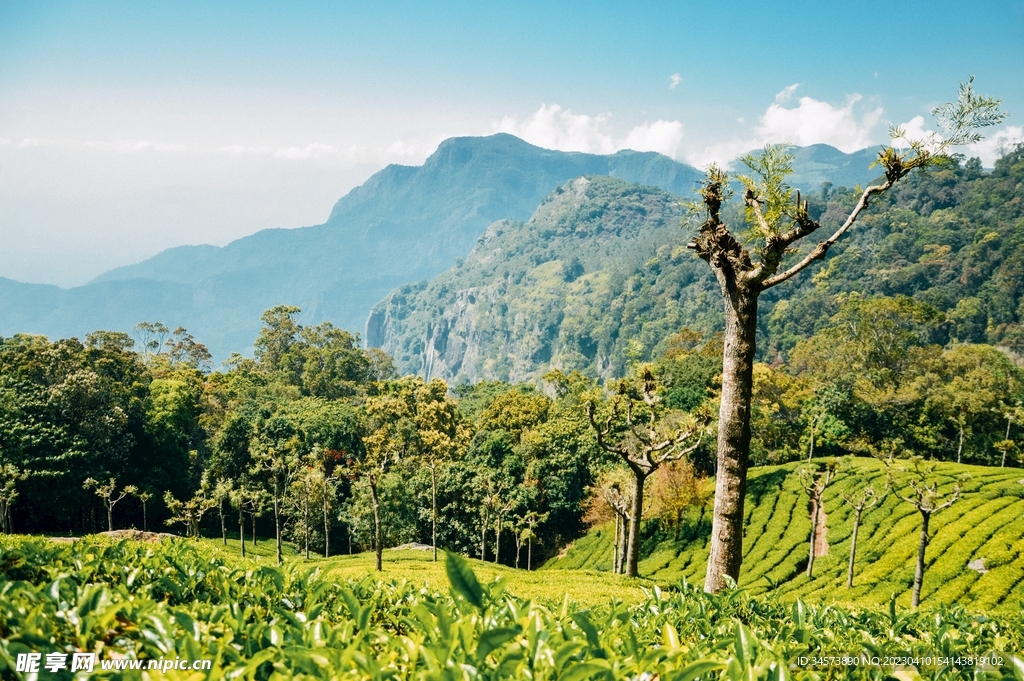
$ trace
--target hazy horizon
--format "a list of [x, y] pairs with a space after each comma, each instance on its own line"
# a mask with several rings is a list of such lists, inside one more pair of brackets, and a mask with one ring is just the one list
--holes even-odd
[[220, 245], [267, 228], [291, 228], [322, 223], [338, 199], [388, 163], [419, 164], [447, 137], [510, 132], [544, 148], [608, 153], [624, 148], [657, 151], [698, 167], [711, 160], [725, 161], [766, 142], [827, 143], [848, 152], [884, 142], [890, 123], [928, 130], [930, 108], [955, 96], [957, 83], [975, 74], [979, 92], [1002, 98], [1011, 118], [969, 153], [991, 165], [1000, 147], [1023, 139], [1024, 91], [1016, 67], [1024, 61], [1024, 3], [915, 3], [896, 16], [886, 2], [858, 4], [856, 8], [795, 2], [754, 9], [740, 2], [714, 6], [650, 3], [641, 10], [600, 3], [548, 5], [450, 3], [437, 7], [398, 3], [337, 6], [331, 3], [246, 5], [240, 3], [153, 5], [107, 2], [85, 4], [12, 2], [0, 5], [0, 238], [0, 276], [27, 282], [77, 286], [112, 268], [143, 260], [168, 247], [205, 243]]

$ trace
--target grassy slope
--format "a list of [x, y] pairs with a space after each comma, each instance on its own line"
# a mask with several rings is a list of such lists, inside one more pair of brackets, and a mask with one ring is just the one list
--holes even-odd
[[[473, 569], [481, 581], [488, 582], [500, 577], [506, 581], [508, 592], [550, 606], [560, 606], [566, 597], [584, 606], [607, 605], [612, 599], [630, 603], [640, 602], [645, 597], [640, 587], [653, 585], [650, 581], [627, 579], [609, 573], [590, 570], [576, 570], [571, 576], [556, 575], [546, 572], [530, 572], [469, 559]], [[434, 563], [430, 551], [389, 549], [384, 551], [382, 578], [402, 580], [446, 590], [449, 584], [444, 569], [443, 555], [439, 555], [439, 561]], [[284, 544], [285, 563], [295, 562], [324, 570], [327, 577], [341, 580], [358, 579], [375, 574], [373, 552], [366, 552], [353, 555], [333, 556], [326, 560], [318, 556], [306, 561], [288, 544]], [[254, 554], [250, 542], [246, 542], [247, 560], [256, 564], [273, 565], [275, 560], [274, 543], [272, 539], [261, 539]], [[241, 564], [237, 539], [228, 539], [228, 546], [224, 547], [219, 539], [202, 539], [203, 547], [235, 564]]]
[[[816, 559], [814, 578], [808, 579], [803, 572], [807, 558], [810, 524], [808, 504], [794, 472], [798, 464], [752, 469], [748, 487], [744, 563], [739, 585], [756, 594], [775, 588], [779, 594], [819, 602], [883, 605], [895, 594], [899, 604], [908, 606], [920, 528], [920, 515], [911, 506], [890, 494], [881, 505], [865, 513], [860, 527], [854, 588], [847, 590], [845, 584], [853, 518], [852, 510], [840, 496], [871, 482], [878, 489], [885, 488], [885, 467], [871, 459], [857, 459], [852, 468], [848, 466], [824, 496], [829, 554]], [[962, 500], [932, 518], [922, 604], [959, 603], [977, 611], [1009, 611], [1020, 607], [1024, 589], [1024, 470], [939, 464], [936, 472], [942, 483], [940, 490], [950, 490], [959, 474], [969, 473]], [[683, 579], [702, 584], [708, 552], [709, 516], [691, 518], [677, 542], [655, 536], [643, 546], [640, 575], [664, 583]], [[611, 567], [612, 539], [610, 526], [597, 527], [544, 569], [588, 569], [608, 572]], [[983, 575], [967, 567], [968, 562], [983, 557], [990, 571]]]

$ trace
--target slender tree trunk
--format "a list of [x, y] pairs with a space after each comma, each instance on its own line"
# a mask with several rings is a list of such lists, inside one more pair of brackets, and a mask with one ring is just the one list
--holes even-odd
[[959, 426], [959, 437], [957, 455], [957, 463], [960, 464], [962, 455], [964, 440], [964, 427], [962, 423]]
[[629, 527], [626, 563], [626, 575], [635, 578], [638, 574], [638, 560], [640, 536], [640, 530], [643, 502], [643, 493], [646, 476], [634, 470], [634, 490], [632, 504], [632, 510]]
[[108, 531], [113, 531], [112, 518], [112, 512], [113, 504], [107, 504]]
[[532, 572], [532, 536], [528, 540], [528, 549], [527, 570]]
[[147, 522], [146, 509], [146, 505], [145, 501], [144, 500], [142, 506], [143, 504], [144, 525], [144, 532], [147, 531]]
[[353, 555], [352, 534], [352, 529], [351, 524], [346, 523], [347, 527], [348, 537], [348, 547], [349, 551], [348, 552], [350, 556]]
[[480, 560], [485, 561], [486, 534], [488, 519], [488, 515], [486, 511], [486, 506], [482, 510], [483, 516], [481, 526], [481, 537]]
[[[245, 541], [244, 512], [239, 508], [239, 530], [241, 553], [241, 557], [244, 558], [245, 556]], [[238, 503], [241, 507], [241, 502]]]
[[279, 566], [283, 563], [282, 548], [282, 541], [280, 520], [279, 507], [279, 483], [275, 478], [274, 495], [274, 509], [275, 525], [276, 547], [276, 559]]
[[433, 561], [437, 563], [437, 503], [436, 480], [436, 464], [430, 465], [431, 475], [432, 510], [432, 539]]
[[820, 499], [816, 497], [812, 497], [811, 501], [813, 509], [812, 514], [812, 524], [810, 534], [810, 544], [809, 557], [806, 572], [808, 578], [813, 578], [813, 567], [814, 563], [817, 534], [817, 527], [820, 508]]
[[925, 560], [926, 548], [929, 540], [928, 535], [930, 517], [930, 513], [922, 512], [922, 525], [915, 572], [912, 595], [912, 607], [917, 608], [920, 602], [920, 596], [923, 580], [925, 568]]
[[256, 527], [256, 515], [254, 511], [251, 515], [252, 537], [252, 541], [254, 548], [257, 542]]
[[863, 509], [862, 505], [855, 508], [855, 515], [851, 540], [851, 547], [848, 567], [847, 580], [847, 589], [852, 588], [853, 584], [855, 562], [856, 550], [859, 526]]
[[501, 514], [496, 515], [496, 520], [495, 535], [496, 535], [494, 560], [495, 564], [499, 564], [500, 547], [501, 525]]
[[329, 548], [329, 538], [330, 534], [329, 527], [329, 508], [327, 495], [328, 493], [327, 484], [325, 481], [323, 504], [323, 515], [325, 535], [325, 548], [324, 557], [328, 559], [330, 555]]
[[812, 461], [814, 451], [815, 439], [815, 432], [812, 421], [812, 426], [810, 430], [810, 442], [809, 449], [808, 464]]
[[[1001, 467], [1005, 467], [1007, 455], [1010, 447], [1006, 447], [1002, 450]], [[1011, 418], [1007, 417], [1007, 423], [1006, 432], [1004, 440], [1009, 441], [1010, 433], [1011, 422]]]
[[520, 560], [521, 552], [521, 542], [517, 536], [516, 541], [515, 568], [519, 569]]
[[757, 292], [728, 283], [722, 274], [720, 278], [726, 303], [726, 320], [717, 450], [716, 483], [711, 542], [704, 589], [708, 592], [718, 592], [726, 586], [725, 576], [738, 581], [742, 562], [744, 506], [750, 441], [750, 409], [753, 379], [752, 372], [756, 346]]
[[309, 559], [309, 520], [310, 516], [309, 497], [309, 492], [308, 485], [304, 483], [303, 514], [304, 553], [306, 561]]
[[220, 518], [222, 533], [222, 541], [224, 546], [227, 546], [226, 531], [226, 526], [224, 509], [223, 505], [225, 500], [221, 499], [218, 507]]
[[615, 525], [613, 543], [613, 574], [619, 574], [619, 546], [620, 526], [621, 520], [619, 514], [615, 511]]
[[374, 528], [375, 560], [375, 569], [382, 572], [382, 532], [380, 523], [379, 504], [376, 481], [371, 478], [369, 484], [371, 495], [373, 508]]

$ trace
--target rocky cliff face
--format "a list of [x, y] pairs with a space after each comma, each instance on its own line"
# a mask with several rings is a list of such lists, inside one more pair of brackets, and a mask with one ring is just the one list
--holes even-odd
[[[577, 177], [549, 195], [526, 224], [507, 220], [493, 223], [479, 239], [465, 261], [430, 282], [396, 289], [372, 310], [366, 329], [367, 342], [394, 355], [400, 370], [456, 382], [484, 380], [534, 380], [553, 368], [608, 377], [620, 371], [630, 352], [648, 354], [661, 339], [676, 329], [679, 290], [654, 292], [663, 264], [694, 260], [683, 246], [682, 209], [675, 195], [607, 177]], [[651, 348], [636, 348], [637, 331], [653, 322], [662, 330], [648, 329]], [[702, 288], [710, 282], [696, 270], [688, 277]], [[632, 351], [620, 330], [631, 325]]]

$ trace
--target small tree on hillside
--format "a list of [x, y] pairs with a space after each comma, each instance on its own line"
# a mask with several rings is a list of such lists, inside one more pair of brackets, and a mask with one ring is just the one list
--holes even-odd
[[817, 554], [817, 544], [819, 539], [818, 530], [819, 520], [823, 511], [823, 496], [826, 489], [835, 479], [838, 469], [838, 464], [834, 461], [830, 461], [821, 469], [813, 469], [809, 467], [803, 467], [798, 472], [798, 476], [801, 486], [810, 499], [811, 513], [810, 548], [806, 574], [809, 578], [813, 577], [813, 570], [814, 560]]
[[847, 576], [847, 588], [852, 588], [853, 584], [856, 552], [859, 526], [864, 513], [882, 502], [888, 494], [888, 486], [880, 496], [872, 486], [868, 485], [857, 492], [849, 494], [843, 492], [842, 499], [854, 509], [854, 519], [851, 538], [851, 544]]
[[[284, 499], [297, 467], [297, 451], [301, 443], [298, 434], [281, 432], [282, 437], [274, 437], [279, 433], [267, 432], [257, 436], [251, 447], [254, 464], [252, 473], [265, 476], [269, 480], [270, 494], [274, 516], [275, 526], [276, 558], [278, 566], [283, 563], [282, 540], [282, 518], [284, 514]], [[269, 431], [276, 430], [272, 426]]]
[[183, 501], [177, 500], [169, 490], [164, 492], [164, 503], [173, 516], [164, 522], [169, 525], [181, 522], [186, 526], [187, 536], [199, 540], [201, 519], [205, 512], [217, 505], [217, 501], [211, 496], [208, 486], [203, 484], [190, 500]]
[[234, 489], [232, 482], [228, 480], [218, 480], [212, 491], [212, 497], [216, 503], [220, 521], [223, 545], [227, 546], [226, 531], [226, 525], [225, 502], [229, 503]]
[[138, 490], [134, 485], [125, 486], [119, 495], [115, 493], [116, 487], [116, 480], [112, 476], [107, 484], [102, 484], [90, 477], [85, 480], [83, 484], [83, 489], [91, 489], [102, 501], [107, 512], [108, 526], [108, 531], [113, 531], [112, 513], [115, 505], [127, 496], [136, 494]]
[[933, 515], [955, 503], [960, 498], [962, 491], [962, 480], [958, 480], [949, 492], [943, 493], [939, 491], [939, 482], [928, 477], [934, 472], [935, 464], [925, 465], [919, 457], [915, 457], [911, 459], [912, 469], [903, 471], [902, 479], [893, 483], [893, 491], [898, 498], [911, 505], [920, 513], [922, 521], [911, 601], [913, 607], [918, 607], [925, 571], [925, 558], [927, 546], [930, 540], [929, 525]]
[[808, 249], [800, 249], [801, 242], [821, 228], [821, 224], [810, 216], [807, 203], [785, 183], [792, 170], [792, 158], [783, 146], [767, 147], [762, 154], [741, 159], [754, 172], [752, 177], [739, 176], [750, 237], [745, 244], [722, 222], [722, 208], [731, 196], [731, 180], [726, 172], [712, 164], [692, 210], [704, 219], [689, 247], [710, 266], [718, 281], [725, 309], [725, 324], [721, 395], [718, 425], [715, 508], [704, 590], [715, 593], [739, 577], [742, 560], [744, 506], [751, 437], [750, 423], [759, 298], [763, 292], [794, 277], [827, 255], [828, 251], [856, 222], [874, 196], [884, 193], [916, 169], [949, 162], [947, 154], [954, 147], [979, 141], [977, 129], [1001, 122], [1000, 101], [977, 95], [972, 89], [973, 78], [960, 86], [958, 101], [932, 110], [945, 135], [907, 142], [905, 131], [896, 127], [890, 131], [892, 138], [908, 143], [900, 151], [891, 146], [880, 151], [876, 162], [885, 174], [881, 182], [866, 187], [846, 219], [830, 236]]
[[148, 491], [137, 491], [134, 492], [134, 496], [141, 502], [143, 513], [143, 532], [148, 531], [147, 522], [147, 503], [152, 497], [152, 493]]
[[[596, 419], [596, 408], [593, 402], [587, 404], [588, 420], [596, 433], [599, 446], [623, 459], [631, 471], [634, 479], [627, 545], [626, 574], [634, 578], [638, 572], [640, 525], [643, 513], [644, 487], [647, 478], [664, 463], [682, 458], [696, 449], [701, 441], [700, 424], [690, 415], [678, 411], [665, 416], [659, 413], [659, 397], [656, 392], [655, 378], [648, 367], [641, 370], [641, 383], [638, 390], [624, 381], [620, 382], [618, 394], [613, 397], [610, 412], [600, 426]], [[614, 438], [616, 442], [609, 442], [609, 438]]]
[[0, 527], [5, 534], [12, 534], [11, 507], [19, 495], [17, 488], [17, 483], [27, 478], [29, 474], [20, 470], [14, 465], [10, 463], [4, 463], [0, 468]]

